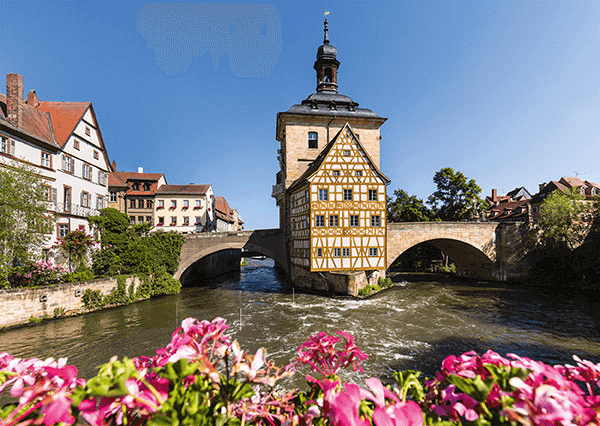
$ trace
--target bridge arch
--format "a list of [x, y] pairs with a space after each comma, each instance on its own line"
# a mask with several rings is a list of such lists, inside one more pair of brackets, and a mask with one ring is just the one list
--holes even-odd
[[175, 274], [175, 279], [180, 279], [185, 271], [201, 259], [212, 254], [225, 250], [234, 249], [244, 250], [259, 253], [272, 259], [288, 273], [287, 256], [283, 234], [279, 229], [267, 230], [209, 233], [203, 234], [194, 234], [187, 236], [181, 252], [179, 268]]
[[404, 253], [413, 247], [423, 243], [429, 243], [449, 256], [455, 264], [459, 275], [475, 277], [486, 279], [495, 279], [497, 250], [496, 237], [498, 224], [487, 222], [481, 223], [465, 222], [424, 222], [422, 223], [392, 223], [388, 225], [387, 264], [388, 268]]

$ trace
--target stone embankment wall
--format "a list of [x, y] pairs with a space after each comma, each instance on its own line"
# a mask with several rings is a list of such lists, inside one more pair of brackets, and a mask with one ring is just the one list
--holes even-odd
[[[55, 308], [63, 308], [66, 315], [74, 314], [85, 311], [81, 299], [87, 289], [100, 291], [102, 295], [108, 295], [117, 285], [117, 277], [94, 280], [89, 282], [71, 283], [34, 288], [16, 288], [0, 290], [0, 327], [5, 327], [28, 323], [31, 317], [40, 318], [45, 316], [53, 317]], [[135, 288], [140, 283], [136, 277], [131, 277], [126, 280], [127, 289], [135, 279]]]
[[379, 278], [385, 278], [385, 270], [361, 271], [336, 271], [316, 273], [304, 268], [293, 265], [291, 272], [291, 276], [297, 288], [306, 291], [332, 295], [344, 295], [357, 296], [360, 290], [370, 284], [377, 284]]

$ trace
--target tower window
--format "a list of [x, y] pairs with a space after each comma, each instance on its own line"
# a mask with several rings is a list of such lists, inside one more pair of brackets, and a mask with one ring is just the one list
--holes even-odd
[[333, 78], [332, 68], [327, 68], [325, 69], [324, 82], [332, 82]]
[[318, 147], [318, 133], [316, 132], [309, 132], [308, 135], [308, 147], [313, 149], [317, 149]]

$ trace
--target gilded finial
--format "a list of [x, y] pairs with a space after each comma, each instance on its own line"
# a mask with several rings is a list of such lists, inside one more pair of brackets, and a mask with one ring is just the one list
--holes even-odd
[[331, 12], [327, 11], [325, 12], [324, 13], [325, 17], [324, 22], [324, 39], [323, 44], [327, 45], [329, 44], [328, 33], [328, 25], [327, 16]]

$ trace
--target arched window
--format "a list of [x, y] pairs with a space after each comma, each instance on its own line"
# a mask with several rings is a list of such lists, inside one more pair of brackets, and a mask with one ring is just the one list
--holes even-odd
[[333, 75], [332, 70], [331, 68], [327, 68], [325, 69], [324, 82], [331, 82], [333, 79]]
[[315, 149], [318, 148], [318, 133], [316, 132], [308, 132], [308, 147], [311, 148]]

